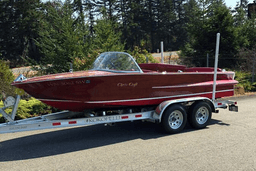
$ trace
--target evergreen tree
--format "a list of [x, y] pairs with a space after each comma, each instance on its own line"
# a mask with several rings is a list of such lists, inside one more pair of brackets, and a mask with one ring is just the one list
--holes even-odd
[[221, 67], [233, 67], [238, 63], [235, 59], [239, 48], [238, 43], [238, 36], [236, 31], [234, 27], [234, 21], [232, 16], [229, 10], [224, 4], [219, 1], [218, 1], [220, 4], [217, 3], [212, 5], [214, 15], [209, 18], [207, 22], [207, 27], [205, 28], [209, 31], [208, 32], [205, 36], [207, 36], [209, 42], [208, 47], [201, 45], [203, 45], [203, 41], [199, 44], [204, 48], [197, 52], [203, 54], [203, 49], [209, 49], [210, 52], [209, 46], [211, 48], [212, 48], [214, 53], [211, 53], [213, 57], [215, 53], [216, 39], [216, 34], [219, 33], [221, 34], [221, 36], [219, 62], [220, 60], [219, 65]]
[[245, 23], [240, 30], [243, 32], [241, 34], [244, 36], [245, 42], [244, 46], [241, 46], [241, 48], [244, 47], [250, 49], [251, 49], [255, 48], [256, 36], [256, 22], [255, 18], [250, 18], [252, 19], [247, 19]]
[[[142, 10], [143, 8], [140, 1], [132, 0], [123, 0], [122, 3], [122, 21], [121, 19], [122, 27], [122, 35], [123, 42], [126, 42], [126, 49], [133, 49], [133, 47], [140, 44], [140, 36], [142, 37], [140, 32], [143, 32], [140, 21], [141, 22], [145, 22], [148, 18], [148, 16], [145, 16], [144, 18], [140, 15], [143, 13]], [[147, 28], [150, 28], [148, 25]]]
[[[77, 20], [77, 22], [83, 23], [85, 19], [83, 3], [83, 0], [74, 0], [73, 3], [73, 8], [74, 12], [78, 15]], [[69, 3], [71, 2], [67, 2], [65, 3]]]
[[19, 1], [12, 0], [8, 1], [0, 1], [0, 53], [2, 53], [2, 58], [6, 60], [11, 60], [11, 67], [24, 64], [26, 62], [22, 59], [26, 59], [29, 57], [38, 60], [39, 55], [38, 50], [35, 45], [34, 38], [38, 37], [38, 33], [40, 28], [40, 24], [38, 20], [41, 14], [38, 10], [41, 4], [39, 0], [29, 0]]
[[14, 82], [14, 77], [11, 71], [8, 66], [5, 61], [0, 60], [0, 100], [2, 100], [3, 96], [6, 95], [14, 95], [14, 87], [13, 87], [10, 85], [13, 80]]
[[94, 45], [93, 49], [99, 53], [105, 52], [108, 51], [123, 51], [124, 49], [124, 44], [121, 43], [121, 32], [115, 30], [116, 27], [117, 29], [117, 24], [114, 23], [109, 19], [105, 17], [102, 19], [100, 19], [96, 21], [96, 24], [94, 28], [95, 32], [93, 43]]
[[188, 56], [192, 55], [190, 59], [193, 64], [197, 66], [205, 66], [206, 56], [208, 52], [212, 58], [210, 65], [211, 64], [213, 67], [213, 58], [215, 53], [216, 39], [216, 34], [219, 33], [221, 34], [220, 48], [219, 63], [219, 67], [228, 67], [235, 66], [236, 62], [235, 58], [239, 47], [238, 38], [237, 32], [234, 27], [234, 21], [230, 12], [224, 4], [223, 2], [219, 1], [213, 1], [208, 8], [207, 15], [206, 15], [198, 10], [198, 14], [204, 14], [204, 16], [199, 16], [196, 18], [201, 18], [199, 24], [191, 23], [188, 28], [188, 30], [190, 37], [190, 43], [185, 46], [186, 47], [183, 53], [184, 56]]
[[249, 46], [248, 31], [249, 21], [247, 15], [247, 9], [248, 1], [246, 0], [241, 0], [240, 5], [238, 2], [236, 7], [233, 11], [232, 9], [234, 21], [234, 26], [236, 30], [238, 35], [238, 39], [239, 45], [240, 48], [247, 47]]
[[93, 30], [95, 22], [95, 16], [97, 8], [93, 7], [96, 6], [95, 2], [92, 1], [94, 0], [87, 0], [85, 4], [85, 12], [87, 13], [86, 17], [87, 15], [87, 22], [89, 26], [90, 34], [93, 35]]
[[174, 9], [176, 16], [176, 18], [173, 24], [175, 26], [171, 29], [173, 29], [174, 34], [173, 34], [176, 40], [175, 41], [175, 45], [176, 43], [175, 49], [178, 49], [184, 45], [187, 40], [188, 35], [187, 34], [186, 28], [187, 20], [185, 8], [186, 6], [185, 0], [173, 0]]
[[75, 22], [76, 18], [73, 17], [73, 13], [72, 6], [67, 2], [63, 5], [59, 3], [55, 2], [48, 2], [43, 9], [46, 13], [44, 17], [41, 21], [43, 30], [40, 32], [40, 36], [37, 40], [37, 44], [40, 48], [42, 55], [44, 56], [40, 62], [41, 66], [40, 71], [43, 71], [43, 73], [50, 73], [65, 72], [69, 71], [70, 63], [74, 63], [74, 69], [80, 69], [87, 66], [92, 62], [88, 55], [89, 53], [89, 39], [90, 39], [87, 27], [83, 24]]

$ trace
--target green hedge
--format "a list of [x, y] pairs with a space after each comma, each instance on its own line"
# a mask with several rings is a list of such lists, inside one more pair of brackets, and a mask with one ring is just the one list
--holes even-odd
[[240, 83], [236, 86], [244, 88], [245, 91], [247, 92], [256, 91], [256, 75], [254, 79], [255, 82], [252, 83], [251, 80], [252, 82], [252, 74], [250, 72], [240, 71], [236, 71], [235, 74], [235, 80], [236, 80]]
[[[15, 118], [16, 120], [28, 118], [42, 115], [50, 113], [56, 112], [59, 110], [54, 108], [53, 108], [39, 101], [34, 98], [30, 98], [29, 100], [20, 100], [19, 107], [18, 105], [17, 113]], [[5, 110], [6, 113], [10, 114], [12, 110], [13, 109], [9, 108]], [[5, 121], [1, 114], [0, 118], [0, 122], [2, 123], [5, 122]], [[0, 107], [1, 109], [4, 105], [3, 106], [3, 101], [0, 101]]]

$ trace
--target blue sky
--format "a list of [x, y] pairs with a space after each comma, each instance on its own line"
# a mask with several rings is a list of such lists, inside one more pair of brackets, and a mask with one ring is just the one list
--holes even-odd
[[[237, 2], [239, 1], [240, 3], [240, 0], [224, 0], [227, 6], [230, 7], [235, 7]], [[254, 0], [249, 0], [249, 3], [252, 3], [253, 1]]]

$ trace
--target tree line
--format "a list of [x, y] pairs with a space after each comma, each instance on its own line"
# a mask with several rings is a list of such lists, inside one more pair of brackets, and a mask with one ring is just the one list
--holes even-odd
[[165, 51], [181, 50], [181, 59], [186, 63], [197, 66], [205, 66], [205, 61], [202, 57], [210, 54], [211, 59], [213, 59], [217, 33], [221, 33], [220, 61], [225, 58], [225, 62], [220, 62], [220, 67], [233, 67], [239, 65], [238, 61], [244, 57], [239, 55], [241, 50], [252, 50], [255, 46], [256, 37], [255, 20], [254, 14], [251, 18], [247, 17], [248, 0], [240, 0], [235, 9], [229, 9], [223, 0], [79, 0], [51, 1], [43, 2], [39, 0], [0, 0], [0, 58], [6, 60], [10, 61], [10, 66], [15, 67], [21, 65], [36, 65], [46, 73], [52, 73], [68, 71], [69, 63], [73, 63], [75, 70], [87, 69], [99, 53], [106, 51], [128, 51], [133, 54], [139, 54], [136, 52], [141, 52], [148, 56], [148, 52], [156, 52], [160, 47], [160, 42], [163, 41]]

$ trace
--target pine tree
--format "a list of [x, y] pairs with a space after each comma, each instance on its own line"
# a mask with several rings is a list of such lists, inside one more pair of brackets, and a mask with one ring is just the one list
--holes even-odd
[[8, 1], [0, 1], [0, 53], [2, 53], [2, 58], [6, 60], [11, 60], [11, 67], [18, 65], [24, 64], [26, 62], [22, 59], [26, 59], [29, 57], [37, 60], [38, 55], [38, 51], [33, 40], [33, 39], [37, 37], [40, 28], [40, 24], [37, 19], [40, 18], [40, 14], [38, 10], [41, 4], [39, 0], [21, 1], [17, 1], [12, 0]]
[[219, 62], [219, 67], [229, 67], [237, 65], [235, 58], [239, 47], [238, 37], [237, 32], [234, 27], [234, 21], [232, 16], [229, 10], [222, 1], [213, 1], [208, 7], [207, 13], [202, 12], [202, 8], [197, 10], [197, 14], [195, 18], [188, 26], [188, 30], [190, 37], [190, 43], [185, 46], [186, 47], [183, 52], [185, 56], [192, 56], [189, 58], [194, 65], [199, 66], [205, 66], [206, 56], [208, 52], [212, 58], [210, 62], [211, 66], [213, 66], [213, 58], [215, 53], [216, 39], [216, 34], [219, 33], [221, 34]]
[[40, 36], [37, 40], [37, 44], [40, 48], [42, 55], [44, 56], [40, 62], [41, 66], [41, 71], [43, 71], [43, 74], [48, 73], [66, 72], [69, 71], [70, 63], [74, 63], [74, 69], [79, 69], [83, 68], [87, 66], [92, 62], [88, 55], [89, 53], [89, 43], [90, 39], [89, 34], [87, 27], [83, 24], [75, 22], [77, 20], [73, 16], [73, 11], [71, 7], [70, 3], [61, 4], [56, 2], [47, 2], [43, 10], [47, 12], [44, 17], [41, 21], [43, 30], [40, 32]]
[[0, 60], [0, 100], [2, 100], [2, 96], [5, 95], [14, 95], [14, 88], [10, 85], [11, 83], [14, 79], [14, 77], [11, 71], [8, 66], [5, 61]]
[[93, 42], [94, 46], [93, 49], [100, 53], [108, 51], [123, 51], [124, 49], [124, 45], [125, 44], [121, 43], [121, 32], [115, 30], [116, 27], [117, 29], [117, 24], [105, 17], [102, 19], [100, 19], [96, 21], [96, 24], [94, 28], [95, 32], [95, 34]]

